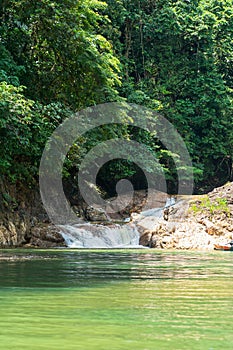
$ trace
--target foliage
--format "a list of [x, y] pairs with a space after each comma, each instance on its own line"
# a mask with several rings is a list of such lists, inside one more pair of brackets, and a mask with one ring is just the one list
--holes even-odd
[[109, 0], [109, 15], [117, 29], [114, 33], [114, 38], [118, 38], [122, 45], [116, 45], [120, 55], [123, 59], [124, 78], [120, 93], [131, 102], [140, 103], [160, 111], [174, 124], [184, 139], [193, 161], [196, 183], [211, 187], [226, 182], [231, 174], [232, 144], [232, 70], [233, 48], [231, 44], [233, 27], [233, 9], [230, 1], [200, 0], [194, 2], [161, 0], [141, 0], [135, 3], [123, 0], [115, 1]]
[[17, 65], [14, 61], [12, 56], [8, 50], [0, 43], [0, 58], [1, 56], [0, 63], [0, 82], [4, 82], [4, 81], [15, 86], [19, 86], [20, 85], [19, 80], [19, 76], [24, 69], [24, 67], [22, 66], [17, 66]]
[[210, 200], [207, 196], [200, 200], [192, 204], [191, 203], [190, 209], [194, 214], [203, 213], [211, 215], [209, 216], [216, 214], [225, 214], [230, 217], [230, 209], [226, 198], [218, 198], [217, 197], [215, 201]]
[[0, 174], [6, 176], [13, 181], [32, 181], [33, 176], [37, 175], [40, 158], [46, 141], [54, 128], [58, 126], [63, 119], [68, 116], [70, 112], [65, 107], [58, 103], [44, 106], [31, 100], [26, 98], [23, 94], [25, 88], [21, 86], [17, 87], [10, 85], [5, 82], [0, 82], [0, 89], [0, 150], [1, 154], [0, 163]]
[[[194, 1], [168, 0], [140, 0], [136, 2], [124, 0], [106, 0], [106, 3], [98, 0], [66, 0], [62, 1], [42, 0], [8, 0], [0, 3], [0, 150], [2, 155], [0, 162], [1, 175], [9, 176], [14, 180], [30, 179], [36, 176], [42, 151], [46, 140], [56, 127], [74, 111], [104, 102], [121, 100], [149, 107], [161, 113], [175, 126], [185, 142], [192, 158], [197, 189], [204, 190], [220, 185], [232, 177], [232, 135], [233, 115], [232, 111], [233, 93], [232, 86], [233, 68], [233, 9], [231, 0], [198, 0]], [[75, 176], [82, 159], [88, 151], [102, 140], [113, 138], [123, 138], [143, 143], [161, 163], [172, 192], [176, 186], [177, 172], [173, 159], [178, 154], [170, 154], [156, 137], [142, 130], [125, 126], [121, 129], [116, 125], [109, 125], [92, 131], [74, 144], [67, 157], [65, 170], [66, 176]], [[119, 179], [123, 177], [134, 179], [144, 187], [142, 175], [131, 161], [115, 160], [101, 171], [99, 182], [110, 188]], [[152, 164], [148, 170], [153, 171]]]
[[17, 63], [24, 66], [24, 74], [21, 74], [21, 84], [28, 86], [27, 93], [31, 97], [47, 104], [55, 100], [71, 105], [75, 108], [81, 108], [110, 99], [115, 99], [117, 95], [114, 84], [119, 83], [118, 72], [118, 59], [114, 56], [110, 43], [98, 32], [98, 28], [105, 19], [98, 11], [106, 5], [102, 2], [97, 0], [84, 0], [78, 1], [74, 0], [58, 1], [57, 2], [45, 0], [38, 1], [34, 0], [11, 0], [6, 2], [6, 6], [1, 8], [3, 23], [1, 29], [3, 41]]
[[75, 110], [91, 105], [117, 98], [117, 92], [114, 86], [120, 83], [118, 75], [119, 67], [119, 60], [114, 56], [112, 46], [99, 32], [99, 25], [108, 20], [98, 12], [106, 6], [103, 2], [96, 0], [89, 1], [85, 0], [77, 1], [71, 0], [54, 2], [49, 0], [36, 1], [20, 0], [8, 0], [0, 4], [0, 106], [0, 132], [1, 136], [0, 145], [1, 155], [0, 168], [2, 176], [7, 176], [14, 181], [31, 181], [38, 172], [39, 161], [46, 141], [56, 127]]

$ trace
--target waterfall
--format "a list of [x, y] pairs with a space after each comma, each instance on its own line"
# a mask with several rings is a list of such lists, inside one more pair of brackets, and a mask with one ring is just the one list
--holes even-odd
[[114, 224], [107, 226], [85, 223], [87, 224], [64, 225], [60, 227], [61, 233], [68, 247], [73, 248], [132, 248], [139, 247], [139, 241], [140, 235], [135, 225], [133, 224], [123, 224], [125, 225]]
[[176, 203], [173, 197], [169, 197], [166, 202], [165, 206], [150, 209], [143, 211], [139, 214], [132, 214], [132, 217], [135, 221], [135, 223], [129, 222], [126, 218], [125, 224], [121, 224], [108, 223], [108, 225], [94, 224], [81, 222], [71, 225], [60, 225], [60, 231], [68, 247], [73, 248], [132, 248], [143, 247], [139, 245], [140, 234], [135, 224], [139, 220], [143, 220], [143, 218], [149, 217], [163, 219], [164, 209], [172, 206]]

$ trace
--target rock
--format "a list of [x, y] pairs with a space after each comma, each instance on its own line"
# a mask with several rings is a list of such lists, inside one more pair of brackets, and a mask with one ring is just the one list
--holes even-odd
[[140, 237], [139, 244], [147, 247], [150, 247], [151, 245], [152, 232], [148, 231], [145, 231]]
[[[185, 249], [212, 250], [215, 244], [225, 244], [231, 240], [233, 236], [233, 205], [229, 206], [230, 212], [224, 212], [218, 211], [211, 213], [208, 209], [203, 211], [201, 210], [196, 213], [190, 209], [195, 204], [200, 204], [203, 198], [209, 198], [205, 196], [190, 196], [186, 198], [184, 196], [171, 207], [166, 208], [165, 216], [159, 217], [155, 216], [156, 211], [151, 210], [146, 213], [136, 214], [131, 215], [132, 222], [135, 223], [141, 235], [140, 244], [150, 247], [169, 249]], [[227, 194], [228, 202], [232, 201], [231, 197], [233, 194], [233, 183], [225, 192], [221, 190], [215, 190], [210, 195], [211, 200], [217, 200], [219, 192], [223, 195]], [[210, 208], [213, 210], [214, 206]]]
[[164, 220], [168, 221], [169, 215], [169, 208], [165, 208], [163, 211], [163, 216]]
[[0, 225], [0, 246], [5, 247], [19, 246], [27, 242], [27, 236], [29, 232], [30, 228], [30, 221], [28, 217], [21, 217], [16, 213], [13, 215], [6, 215], [3, 219], [2, 217], [2, 222]]
[[111, 219], [116, 220], [120, 220], [129, 217], [133, 213], [140, 213], [143, 211], [154, 208], [159, 208], [164, 206], [166, 201], [167, 195], [166, 193], [151, 189], [149, 199], [146, 190], [142, 190], [140, 191], [134, 191], [133, 194], [131, 192], [129, 193], [122, 194], [117, 197], [110, 198], [107, 205], [106, 210], [111, 218]]
[[[233, 183], [229, 183], [203, 196], [187, 196], [178, 197], [176, 202], [169, 200], [169, 206], [163, 210], [166, 202], [167, 194], [155, 191], [147, 203], [147, 191], [136, 191], [129, 204], [129, 194], [124, 194], [120, 196], [115, 213], [110, 213], [104, 208], [88, 207], [74, 200], [72, 204], [74, 210], [78, 216], [85, 216], [89, 221], [104, 223], [110, 227], [112, 219], [117, 219], [122, 221], [130, 216], [131, 221], [125, 223], [126, 227], [135, 224], [140, 234], [140, 244], [152, 248], [175, 249], [213, 249], [214, 244], [225, 244], [233, 238]], [[49, 219], [43, 208], [39, 195], [38, 189], [33, 190], [26, 188], [18, 190], [14, 184], [5, 185], [0, 181], [0, 246], [5, 247], [27, 246], [43, 248], [65, 246], [64, 240], [57, 229], [49, 223]], [[222, 207], [218, 210], [213, 210], [219, 202], [219, 198], [224, 199]], [[204, 209], [202, 205], [203, 199], [207, 199], [209, 204]], [[114, 198], [109, 200], [109, 208], [113, 206]], [[192, 209], [193, 205], [197, 208], [196, 212]]]
[[50, 224], [41, 224], [36, 227], [32, 229], [30, 241], [28, 242], [27, 246], [41, 248], [47, 248], [62, 247], [66, 246], [64, 239], [61, 234], [59, 229], [54, 226]]
[[110, 217], [108, 215], [105, 211], [104, 209], [90, 206], [88, 207], [87, 207], [85, 215], [87, 219], [88, 220], [94, 222], [103, 222], [110, 221]]

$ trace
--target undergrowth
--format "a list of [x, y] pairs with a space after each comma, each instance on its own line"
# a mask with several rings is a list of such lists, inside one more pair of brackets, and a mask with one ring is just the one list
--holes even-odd
[[208, 197], [204, 197], [197, 202], [191, 204], [190, 207], [190, 212], [191, 210], [194, 214], [205, 213], [209, 213], [210, 215], [217, 214], [221, 214], [223, 213], [230, 217], [230, 210], [226, 198], [216, 198], [215, 201], [211, 201]]

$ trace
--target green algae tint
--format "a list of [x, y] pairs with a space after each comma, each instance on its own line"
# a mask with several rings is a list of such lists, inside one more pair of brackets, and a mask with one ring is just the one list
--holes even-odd
[[0, 306], [0, 347], [5, 350], [74, 349], [87, 350], [158, 350], [233, 350], [233, 309], [232, 252], [197, 253], [193, 252], [171, 252], [148, 250], [63, 250], [45, 251], [5, 250], [0, 252]]

